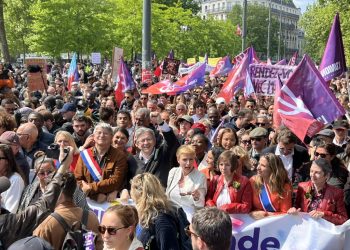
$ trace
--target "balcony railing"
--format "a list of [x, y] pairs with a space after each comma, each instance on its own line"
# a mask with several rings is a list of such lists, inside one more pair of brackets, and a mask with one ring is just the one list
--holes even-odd
[[204, 12], [208, 14], [223, 13], [227, 13], [231, 11], [232, 9], [232, 7], [230, 6], [228, 7], [212, 8], [204, 9]]

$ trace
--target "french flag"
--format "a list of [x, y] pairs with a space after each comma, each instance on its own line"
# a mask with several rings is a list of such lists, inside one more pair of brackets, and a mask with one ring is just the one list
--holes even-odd
[[78, 81], [79, 81], [79, 77], [77, 65], [77, 58], [76, 53], [74, 53], [70, 63], [70, 66], [68, 72], [68, 85], [67, 87], [69, 92], [71, 90], [71, 86], [73, 82]]

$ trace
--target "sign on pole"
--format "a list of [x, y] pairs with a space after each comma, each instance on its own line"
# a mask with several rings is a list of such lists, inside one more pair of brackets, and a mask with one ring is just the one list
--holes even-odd
[[92, 64], [101, 64], [101, 53], [97, 52], [98, 53], [91, 53], [91, 60]]
[[25, 63], [26, 67], [30, 66], [34, 66], [38, 65], [40, 67], [41, 71], [33, 73], [29, 72], [28, 73], [28, 86], [29, 92], [35, 91], [37, 90], [41, 90], [43, 91], [47, 89], [47, 64], [46, 59], [42, 58], [26, 58]]
[[123, 49], [121, 48], [115, 47], [113, 51], [112, 64], [112, 78], [113, 82], [117, 82], [117, 80], [120, 64], [121, 58], [123, 55]]

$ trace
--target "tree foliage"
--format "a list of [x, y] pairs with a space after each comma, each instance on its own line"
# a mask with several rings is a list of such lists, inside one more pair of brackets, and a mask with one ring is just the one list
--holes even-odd
[[[248, 46], [252, 45], [257, 52], [261, 55], [266, 55], [267, 51], [268, 22], [268, 8], [260, 5], [254, 5], [248, 4], [247, 13], [247, 36], [246, 40]], [[278, 41], [279, 21], [273, 16], [271, 16], [271, 21], [270, 54], [272, 58], [277, 58], [278, 45]], [[239, 5], [234, 5], [232, 10], [228, 17], [229, 21], [230, 21], [232, 26], [236, 27], [238, 25], [242, 26], [242, 7]], [[283, 51], [283, 41], [281, 41], [281, 51]]]
[[349, 66], [350, 60], [350, 0], [341, 0], [337, 1], [327, 0], [319, 0], [319, 2], [310, 7], [302, 17], [300, 24], [305, 32], [305, 50], [316, 62], [320, 63], [325, 49], [328, 38], [335, 14], [338, 12], [340, 13], [340, 17], [343, 39], [346, 57]]

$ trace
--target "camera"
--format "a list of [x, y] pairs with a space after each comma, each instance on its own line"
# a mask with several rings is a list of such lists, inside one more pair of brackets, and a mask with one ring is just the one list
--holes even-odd
[[[48, 146], [46, 154], [48, 158], [57, 159], [57, 160], [59, 159], [60, 151], [60, 145], [59, 145], [55, 143], [52, 144]], [[64, 153], [67, 154], [69, 153], [69, 148], [64, 148]]]

